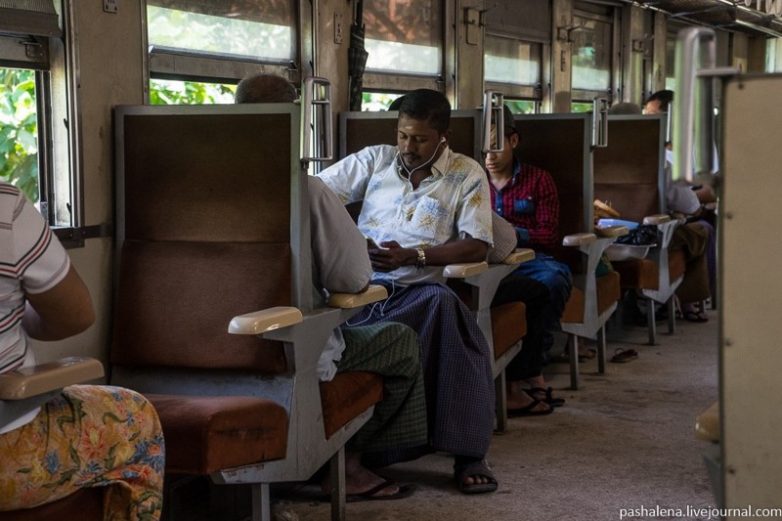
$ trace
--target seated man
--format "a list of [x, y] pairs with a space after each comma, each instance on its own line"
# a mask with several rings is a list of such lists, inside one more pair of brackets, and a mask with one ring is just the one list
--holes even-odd
[[[396, 499], [410, 494], [413, 488], [386, 481], [361, 465], [361, 454], [419, 446], [427, 440], [423, 378], [419, 358], [418, 342], [414, 331], [400, 323], [385, 323], [363, 327], [335, 329], [318, 363], [318, 371], [322, 381], [330, 381], [338, 371], [368, 371], [382, 375], [384, 383], [384, 399], [376, 405], [372, 417], [349, 442], [346, 453], [346, 493], [354, 499]], [[367, 288], [372, 271], [364, 239], [338, 198], [317, 177], [307, 176], [311, 231], [311, 247], [313, 259], [313, 279], [316, 301], [325, 304], [325, 293], [358, 293]], [[237, 88], [236, 103], [291, 103], [297, 98], [295, 89], [286, 79], [273, 75], [260, 74], [243, 79]], [[324, 488], [329, 488], [328, 482], [324, 482]]]
[[485, 164], [490, 184], [493, 210], [515, 226], [518, 246], [533, 248], [537, 255], [533, 261], [524, 263], [517, 269], [516, 273], [536, 280], [546, 285], [550, 292], [551, 306], [544, 318], [545, 328], [543, 342], [545, 350], [549, 350], [554, 343], [551, 331], [558, 328], [559, 321], [570, 294], [572, 279], [568, 266], [547, 254], [558, 246], [559, 201], [556, 187], [548, 171], [523, 163], [515, 152], [521, 138], [514, 126], [513, 117], [509, 109], [504, 107], [505, 146], [502, 152], [493, 152], [486, 155]]
[[[164, 462], [163, 437], [157, 414], [144, 397], [132, 391], [115, 387], [76, 385], [65, 388], [59, 396], [6, 425], [0, 425], [0, 511], [30, 508], [61, 499], [84, 487], [107, 487], [104, 518], [130, 521], [157, 520], [161, 516]], [[28, 342], [28, 335], [39, 340], [57, 340], [81, 333], [93, 323], [94, 315], [88, 290], [71, 264], [67, 254], [42, 217], [16, 187], [0, 182], [0, 340], [0, 374], [36, 364]]]
[[[686, 224], [677, 228], [671, 243], [671, 248], [680, 248], [684, 250], [687, 263], [684, 280], [675, 293], [681, 302], [683, 319], [694, 322], [704, 322], [708, 320], [704, 313], [696, 307], [695, 303], [707, 299], [716, 288], [716, 236], [713, 224], [704, 219], [704, 205], [716, 202], [716, 196], [709, 185], [693, 186], [685, 181], [673, 181], [672, 174], [673, 151], [670, 141], [666, 146], [666, 201], [668, 210], [683, 215], [686, 219]], [[653, 114], [666, 113], [675, 96], [672, 90], [657, 91], [649, 97], [644, 105], [643, 114]]]
[[[547, 386], [542, 371], [544, 360], [543, 336], [545, 329], [543, 318], [550, 312], [551, 302], [549, 291], [545, 285], [531, 278], [514, 273], [502, 280], [492, 302], [492, 307], [519, 300], [525, 304], [526, 314], [527, 332], [523, 339], [523, 348], [506, 367], [508, 415], [512, 417], [550, 414], [555, 407], [564, 405], [565, 399], [553, 397], [551, 387]], [[495, 213], [493, 217], [493, 234], [494, 246], [489, 254], [489, 262], [500, 262], [516, 248], [517, 237], [513, 226]]]
[[[440, 92], [421, 89], [406, 94], [399, 107], [397, 147], [386, 145], [370, 146], [324, 170], [319, 176], [345, 203], [364, 201], [357, 225], [366, 237], [375, 280], [388, 288], [390, 297], [348, 321], [352, 326], [393, 320], [407, 324], [418, 332], [424, 373], [429, 427], [430, 447], [455, 455], [455, 479], [460, 491], [467, 493], [489, 492], [497, 489], [496, 480], [484, 459], [491, 439], [494, 419], [494, 397], [489, 348], [472, 314], [451, 290], [443, 285], [442, 266], [453, 263], [484, 261], [492, 240], [487, 181], [476, 161], [449, 150], [446, 137], [450, 121], [450, 103]], [[385, 463], [411, 456], [398, 453], [388, 455]]]

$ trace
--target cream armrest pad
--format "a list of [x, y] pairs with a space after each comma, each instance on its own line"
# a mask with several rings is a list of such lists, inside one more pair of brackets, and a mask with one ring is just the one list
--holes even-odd
[[303, 322], [303, 316], [300, 310], [294, 307], [279, 306], [234, 317], [231, 321], [228, 327], [228, 333], [234, 334], [259, 335], [263, 333], [286, 327]]
[[482, 261], [484, 262], [456, 264], [451, 264], [444, 267], [443, 274], [445, 278], [465, 278], [479, 274], [487, 270], [488, 268], [488, 262]]
[[610, 227], [600, 228], [596, 228], [596, 234], [602, 237], [619, 237], [629, 234], [629, 229], [625, 226], [612, 226]]
[[671, 217], [666, 214], [657, 214], [653, 215], [647, 216], [643, 218], [643, 224], [648, 225], [653, 225], [662, 224], [670, 221]]
[[709, 408], [696, 417], [695, 429], [697, 438], [705, 441], [720, 442], [719, 412], [719, 407], [718, 402], [714, 402]]
[[69, 357], [57, 361], [20, 369], [0, 375], [0, 400], [19, 400], [32, 397], [63, 388], [67, 386], [91, 381], [103, 377], [104, 373], [102, 364], [97, 359], [78, 357]]
[[527, 248], [518, 248], [512, 252], [503, 260], [503, 264], [519, 264], [530, 261], [535, 259], [535, 254], [534, 250]]
[[579, 246], [589, 244], [597, 240], [597, 236], [593, 233], [578, 233], [565, 236], [562, 241], [563, 246]]
[[337, 293], [331, 294], [328, 300], [328, 306], [333, 307], [347, 309], [357, 308], [371, 303], [380, 301], [388, 298], [388, 293], [384, 286], [378, 285], [370, 285], [366, 290], [360, 293], [353, 294], [349, 293]]

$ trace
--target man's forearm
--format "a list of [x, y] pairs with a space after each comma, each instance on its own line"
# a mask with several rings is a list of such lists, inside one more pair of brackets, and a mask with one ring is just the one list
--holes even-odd
[[443, 266], [443, 265], [459, 263], [480, 262], [485, 260], [488, 252], [488, 244], [482, 241], [470, 238], [452, 241], [445, 244], [424, 249], [427, 265]]

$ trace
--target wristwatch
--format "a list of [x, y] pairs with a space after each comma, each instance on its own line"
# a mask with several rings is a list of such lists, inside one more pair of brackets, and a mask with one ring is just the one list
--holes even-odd
[[426, 266], [426, 257], [424, 249], [419, 247], [420, 248], [416, 248], [417, 254], [417, 260], [416, 265], [418, 268], [422, 268]]

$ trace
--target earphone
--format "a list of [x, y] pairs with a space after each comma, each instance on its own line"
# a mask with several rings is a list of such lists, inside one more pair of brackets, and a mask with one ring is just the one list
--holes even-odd
[[433, 162], [438, 152], [441, 145], [447, 142], [446, 136], [442, 136], [436, 148], [432, 155], [428, 160], [417, 167], [411, 170], [408, 169], [404, 162], [400, 157], [399, 151], [397, 149], [397, 159], [398, 165], [406, 172], [408, 179], [416, 171], [423, 168], [430, 166]]

